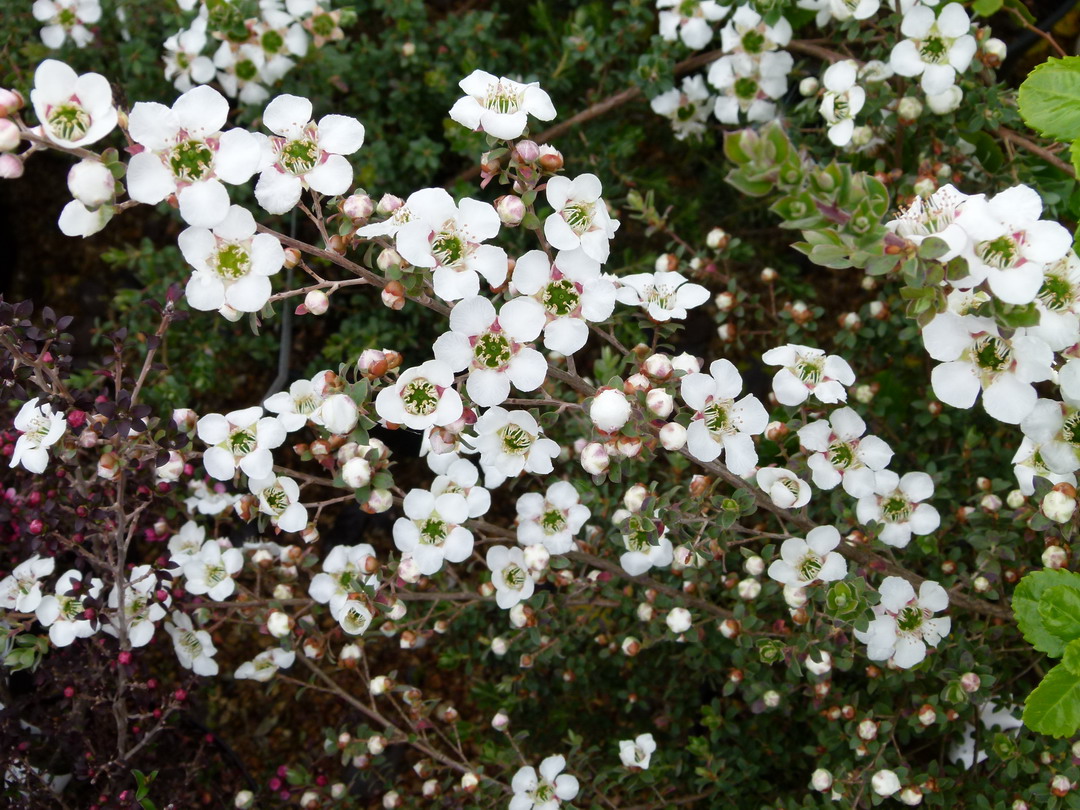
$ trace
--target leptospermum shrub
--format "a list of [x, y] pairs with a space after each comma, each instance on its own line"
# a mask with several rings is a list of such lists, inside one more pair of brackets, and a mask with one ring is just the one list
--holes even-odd
[[[563, 24], [548, 3], [526, 4], [535, 30], [518, 30], [522, 52], [507, 60], [506, 39], [473, 27], [491, 53], [431, 49], [430, 88], [461, 67], [438, 109], [448, 138], [474, 168], [448, 167], [446, 186], [408, 181], [415, 154], [393, 167], [393, 128], [423, 121], [424, 109], [377, 121], [360, 105], [304, 89], [304, 59], [381, 69], [350, 44], [370, 36], [363, 14], [310, 3], [180, 3], [185, 29], [160, 33], [92, 0], [37, 0], [32, 13], [51, 56], [22, 65], [22, 80], [0, 92], [0, 170], [12, 184], [51, 150], [71, 166], [54, 238], [100, 243], [130, 218], [171, 222], [166, 242], [112, 248], [104, 257], [147, 285], [143, 295], [120, 291], [89, 348], [72, 337], [87, 314], [0, 300], [0, 347], [8, 416], [0, 588], [3, 666], [0, 789], [11, 807], [374, 807], [595, 808], [879, 806], [1066, 807], [1077, 803], [1080, 715], [1080, 575], [1070, 570], [1080, 452], [1080, 268], [1071, 233], [1080, 198], [1061, 145], [1080, 140], [1080, 73], [1075, 56], [1040, 65], [1018, 91], [995, 76], [1007, 52], [986, 18], [1013, 32], [1034, 26], [1019, 4], [820, 3], [723, 5], [715, 2], [580, 4]], [[120, 95], [124, 77], [91, 56], [115, 25], [124, 42], [165, 43], [159, 97]], [[590, 62], [634, 74], [635, 85], [590, 106], [570, 89], [608, 80]], [[537, 32], [554, 32], [562, 54], [537, 54]], [[395, 17], [419, 25], [424, 10], [404, 3]]]

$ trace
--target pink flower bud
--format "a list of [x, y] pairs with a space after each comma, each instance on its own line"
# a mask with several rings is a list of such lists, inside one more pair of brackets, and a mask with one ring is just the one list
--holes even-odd
[[393, 504], [393, 496], [388, 490], [382, 489], [377, 489], [372, 491], [368, 501], [362, 505], [362, 510], [370, 514], [377, 514], [387, 511]]
[[617, 449], [620, 455], [626, 458], [633, 458], [639, 455], [642, 447], [641, 439], [637, 437], [624, 436], [620, 436], [617, 443]]
[[526, 207], [520, 198], [514, 195], [505, 195], [498, 198], [495, 202], [495, 207], [501, 221], [505, 225], [509, 227], [516, 227], [521, 223], [526, 214]]
[[329, 299], [325, 292], [321, 290], [311, 290], [306, 295], [304, 301], [304, 306], [309, 314], [318, 316], [324, 314], [329, 309]]
[[0, 179], [16, 179], [22, 176], [24, 171], [23, 162], [17, 157], [9, 153], [0, 154]]
[[541, 147], [533, 141], [529, 140], [520, 140], [514, 148], [514, 158], [519, 162], [529, 164], [536, 162], [539, 158], [541, 153]]
[[389, 215], [404, 205], [404, 200], [396, 196], [389, 194], [385, 194], [379, 201], [376, 208], [377, 212], [382, 215]]
[[14, 122], [7, 118], [0, 118], [0, 152], [9, 152], [17, 148], [21, 140], [20, 132], [18, 127]]
[[661, 389], [653, 389], [648, 392], [646, 396], [646, 406], [651, 413], [662, 419], [666, 419], [674, 411], [674, 400], [672, 396], [668, 391]]
[[651, 379], [662, 382], [670, 378], [674, 372], [674, 368], [671, 361], [670, 357], [664, 354], [653, 354], [647, 358], [642, 365], [642, 371]]
[[347, 486], [356, 489], [366, 486], [370, 483], [372, 472], [370, 463], [366, 460], [362, 458], [353, 458], [346, 463], [342, 468], [342, 477]]
[[380, 377], [388, 371], [388, 366], [385, 355], [381, 350], [375, 349], [366, 349], [361, 354], [357, 362], [357, 368], [364, 377], [374, 378]]
[[375, 209], [375, 204], [371, 197], [365, 194], [350, 195], [344, 202], [342, 206], [342, 210], [345, 215], [355, 220], [366, 220], [372, 215]]
[[13, 90], [0, 88], [0, 116], [6, 117], [22, 108], [25, 104], [25, 100], [19, 92]]
[[538, 160], [541, 167], [546, 171], [551, 173], [555, 173], [561, 170], [564, 164], [564, 160], [561, 152], [553, 147], [546, 144], [539, 146], [539, 155]]
[[676, 422], [671, 422], [663, 426], [659, 433], [659, 438], [662, 446], [669, 451], [680, 451], [685, 445], [687, 432], [686, 428]]
[[581, 453], [580, 459], [583, 469], [588, 473], [594, 475], [604, 474], [610, 465], [610, 458], [607, 448], [602, 444], [594, 442], [586, 445]]

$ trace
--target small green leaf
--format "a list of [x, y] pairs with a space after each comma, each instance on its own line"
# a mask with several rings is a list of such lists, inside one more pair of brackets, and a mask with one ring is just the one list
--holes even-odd
[[1028, 125], [1045, 136], [1070, 143], [1080, 137], [1080, 57], [1072, 56], [1061, 59], [1051, 58], [1034, 69], [1020, 86], [1018, 98], [1020, 115]]
[[1023, 720], [1024, 725], [1036, 732], [1056, 737], [1067, 737], [1073, 735], [1080, 727], [1080, 676], [1073, 673], [1063, 665], [1059, 664], [1051, 669], [1041, 683], [1026, 699]]
[[1047, 569], [1027, 574], [1018, 584], [1013, 594], [1012, 605], [1019, 627], [1026, 640], [1033, 645], [1035, 649], [1056, 658], [1063, 654], [1064, 646], [1062, 640], [1049, 631], [1045, 626], [1039, 612], [1038, 604], [1043, 593], [1056, 586], [1072, 586], [1080, 591], [1080, 574], [1056, 569]]
[[920, 258], [931, 260], [940, 258], [951, 249], [948, 243], [943, 239], [939, 237], [927, 237], [919, 246], [917, 252]]
[[1062, 659], [1062, 664], [1074, 674], [1080, 675], [1080, 639], [1074, 639], [1067, 644]]
[[1004, 4], [1004, 0], [976, 0], [972, 5], [972, 10], [981, 16], [986, 17], [990, 16], [1000, 10]]
[[1038, 602], [1038, 611], [1046, 630], [1066, 643], [1080, 637], [1080, 591], [1066, 585], [1052, 587], [1043, 592]]

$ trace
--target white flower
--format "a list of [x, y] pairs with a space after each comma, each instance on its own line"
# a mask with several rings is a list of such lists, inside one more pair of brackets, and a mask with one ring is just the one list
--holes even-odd
[[9, 467], [14, 467], [20, 464], [29, 472], [40, 474], [44, 472], [48, 463], [48, 448], [60, 440], [66, 430], [66, 422], [64, 414], [60, 412], [54, 412], [50, 404], [38, 405], [39, 398], [35, 397], [23, 404], [14, 420], [15, 429], [21, 431], [9, 462]]
[[759, 55], [737, 53], [722, 57], [711, 65], [708, 75], [708, 82], [722, 92], [715, 101], [714, 114], [721, 123], [739, 125], [741, 114], [749, 122], [760, 122], [774, 119], [778, 113], [775, 101], [786, 94], [788, 85], [787, 78], [794, 65], [793, 57], [787, 51], [768, 51]]
[[178, 611], [171, 615], [172, 622], [166, 621], [164, 626], [172, 639], [177, 657], [182, 666], [202, 676], [213, 676], [218, 674], [219, 668], [213, 657], [217, 652], [208, 631], [195, 629], [190, 616]]
[[761, 358], [768, 365], [782, 366], [773, 378], [773, 391], [779, 403], [789, 406], [799, 406], [813, 394], [820, 402], [828, 404], [847, 401], [847, 393], [844, 387], [854, 384], [855, 375], [847, 361], [836, 355], [826, 355], [823, 350], [796, 344], [789, 344], [766, 351]]
[[370, 626], [373, 617], [369, 608], [360, 601], [348, 600], [342, 606], [337, 617], [340, 625], [345, 632], [351, 635], [362, 635]]
[[957, 73], [966, 71], [977, 48], [974, 37], [969, 34], [971, 23], [967, 13], [960, 4], [953, 2], [943, 7], [939, 15], [926, 5], [915, 5], [904, 12], [900, 32], [907, 38], [894, 46], [890, 58], [890, 65], [897, 74], [908, 77], [921, 76], [921, 88], [930, 96], [943, 93], [955, 82]]
[[627, 552], [620, 555], [619, 565], [631, 576], [637, 576], [645, 573], [653, 567], [665, 567], [671, 564], [674, 558], [674, 550], [671, 542], [667, 537], [667, 529], [659, 519], [659, 512], [654, 512], [651, 518], [641, 514], [623, 512], [625, 522], [620, 530], [622, 540]]
[[765, 467], [758, 470], [756, 478], [759, 487], [768, 494], [775, 505], [785, 509], [799, 508], [809, 502], [811, 494], [809, 485], [788, 469], [776, 467]]
[[523, 471], [544, 474], [552, 473], [553, 468], [552, 459], [559, 455], [559, 446], [553, 441], [543, 436], [539, 425], [534, 417], [526, 411], [508, 411], [495, 405], [480, 416], [474, 426], [475, 437], [466, 437], [481, 454], [482, 466], [494, 468], [507, 477], [519, 476]]
[[936, 582], [926, 581], [921, 584], [917, 600], [912, 585], [900, 577], [885, 577], [879, 589], [881, 600], [873, 609], [875, 616], [866, 631], [855, 630], [855, 637], [868, 645], [867, 654], [871, 660], [882, 661], [891, 659], [896, 666], [906, 669], [915, 666], [925, 658], [927, 645], [936, 646], [951, 630], [951, 621], [948, 617], [933, 619], [932, 615], [947, 608], [949, 600], [947, 592]]
[[404, 553], [409, 554], [416, 563], [421, 574], [430, 576], [440, 570], [444, 560], [454, 563], [465, 561], [472, 552], [474, 541], [472, 533], [461, 525], [468, 519], [468, 508], [464, 497], [457, 493], [448, 493], [437, 497], [428, 490], [413, 489], [403, 499], [403, 509], [405, 516], [396, 520], [393, 527], [393, 536], [396, 547]]
[[326, 397], [316, 411], [312, 414], [311, 419], [314, 423], [325, 428], [331, 433], [337, 435], [349, 435], [355, 427], [359, 419], [359, 412], [358, 407], [353, 397], [345, 393], [337, 393]]
[[256, 200], [270, 214], [283, 214], [293, 209], [300, 200], [302, 189], [307, 188], [328, 196], [342, 195], [351, 188], [353, 176], [352, 166], [345, 157], [360, 149], [364, 142], [365, 128], [355, 118], [334, 114], [323, 116], [316, 124], [312, 119], [312, 104], [308, 99], [291, 95], [280, 95], [265, 107], [263, 122], [275, 137], [257, 136], [261, 144], [263, 165], [255, 190]]
[[748, 4], [739, 6], [721, 32], [722, 49], [726, 53], [741, 53], [756, 55], [786, 47], [792, 37], [792, 29], [790, 23], [782, 15], [773, 26], [767, 25], [762, 17]]
[[531, 391], [540, 387], [546, 377], [547, 365], [539, 351], [521, 344], [534, 340], [543, 328], [544, 319], [520, 298], [504, 303], [497, 318], [493, 303], [479, 296], [474, 296], [456, 303], [450, 315], [450, 332], [443, 333], [432, 346], [436, 359], [447, 364], [453, 371], [470, 370], [465, 389], [476, 404], [484, 407], [499, 405], [509, 396], [511, 381], [520, 391]]
[[488, 550], [486, 557], [486, 563], [492, 574], [492, 583], [496, 589], [496, 602], [501, 609], [509, 609], [531, 597], [534, 591], [534, 582], [530, 575], [523, 551], [520, 547], [491, 546]]
[[238, 97], [242, 103], [254, 105], [263, 103], [269, 96], [269, 92], [262, 84], [266, 82], [267, 64], [266, 52], [255, 42], [251, 41], [240, 43], [226, 41], [221, 42], [213, 57], [214, 66], [218, 68], [217, 79], [226, 95], [230, 97]]
[[222, 415], [214, 413], [203, 416], [197, 423], [197, 435], [208, 447], [203, 456], [203, 464], [209, 474], [220, 481], [232, 480], [237, 466], [251, 478], [265, 478], [270, 475], [273, 464], [271, 450], [281, 445], [286, 435], [285, 429], [275, 417], [262, 417], [263, 411], [259, 405]]
[[258, 166], [260, 154], [257, 141], [251, 133], [237, 128], [221, 133], [229, 112], [228, 101], [213, 88], [203, 85], [187, 91], [176, 100], [171, 109], [157, 102], [137, 102], [129, 115], [129, 135], [145, 149], [132, 157], [128, 167], [128, 194], [135, 201], [155, 205], [173, 194], [177, 194], [181, 216], [190, 225], [212, 228], [226, 218], [229, 211], [229, 196], [222, 182], [236, 184], [246, 183]]
[[[941, 261], [948, 261], [961, 253], [970, 244], [970, 238], [964, 228], [955, 222], [957, 217], [970, 196], [962, 193], [950, 184], [945, 184], [928, 197], [916, 197], [909, 207], [886, 225], [888, 230], [918, 245], [927, 238], [933, 236], [943, 239], [950, 249], [940, 257]], [[981, 281], [981, 277], [966, 286], [972, 286]], [[979, 199], [984, 195], [976, 195]]]
[[617, 279], [620, 285], [616, 295], [619, 302], [633, 306], [640, 306], [645, 309], [652, 320], [659, 322], [665, 322], [673, 318], [681, 320], [686, 318], [687, 310], [701, 305], [708, 301], [710, 296], [709, 291], [703, 286], [690, 282], [680, 273], [673, 271], [657, 271], [653, 273], [634, 274]]
[[454, 104], [449, 113], [449, 117], [456, 122], [474, 131], [482, 131], [493, 137], [503, 140], [512, 140], [520, 137], [526, 128], [528, 114], [546, 122], [555, 118], [556, 112], [548, 95], [536, 82], [524, 84], [477, 69], [459, 82], [459, 87], [467, 94]]
[[280, 648], [272, 648], [257, 655], [252, 661], [243, 663], [234, 674], [235, 679], [249, 679], [261, 682], [267, 682], [274, 676], [279, 669], [287, 669], [292, 666], [295, 660], [295, 652], [287, 652]]
[[650, 103], [653, 112], [669, 119], [677, 140], [684, 140], [691, 136], [701, 138], [706, 130], [706, 122], [712, 109], [710, 93], [701, 74], [683, 77], [681, 86], [673, 88], [653, 98]]
[[518, 525], [517, 530], [517, 541], [525, 547], [541, 544], [552, 554], [564, 554], [572, 550], [575, 536], [591, 515], [590, 510], [580, 502], [580, 496], [572, 484], [565, 481], [558, 481], [549, 486], [545, 495], [530, 493], [521, 496], [517, 502]]
[[264, 403], [266, 410], [276, 414], [279, 421], [288, 433], [302, 428], [323, 403], [323, 397], [315, 382], [326, 373], [320, 371], [313, 380], [302, 379], [293, 382], [287, 392], [281, 391], [269, 397]]
[[1080, 413], [1075, 408], [1055, 400], [1039, 399], [1028, 415], [1021, 421], [1020, 425], [1025, 437], [1012, 460], [1020, 491], [1025, 495], [1034, 494], [1034, 476], [1043, 477], [1055, 484], [1065, 482], [1075, 485], [1076, 481], [1075, 473], [1080, 467]]
[[[123, 595], [123, 608], [128, 639], [132, 647], [141, 647], [147, 645], [152, 639], [158, 622], [166, 616], [166, 607], [171, 603], [171, 597], [166, 596], [164, 602], [154, 601], [151, 591], [157, 579], [153, 573], [150, 565], [139, 565], [129, 572]], [[108, 596], [107, 605], [113, 613], [102, 627], [103, 631], [115, 637], [119, 637], [120, 620], [118, 614], [120, 607], [120, 588], [114, 587]]]
[[549, 262], [546, 255], [540, 250], [529, 251], [517, 260], [512, 276], [513, 288], [527, 298], [521, 299], [523, 307], [528, 301], [531, 309], [543, 315], [544, 347], [565, 355], [570, 355], [582, 348], [587, 341], [589, 333], [587, 322], [605, 321], [612, 314], [616, 297], [616, 289], [611, 279], [600, 274], [600, 263], [588, 256], [581, 248], [570, 251], [559, 251], [554, 263]]
[[264, 478], [258, 479], [249, 477], [249, 489], [259, 498], [259, 512], [270, 516], [271, 522], [281, 530], [288, 532], [298, 532], [306, 528], [308, 520], [307, 510], [300, 501], [299, 486], [292, 478], [271, 475]]
[[689, 630], [693, 623], [692, 614], [686, 608], [676, 607], [671, 610], [665, 619], [665, 623], [673, 633], [680, 634]]
[[875, 771], [871, 778], [871, 785], [874, 792], [878, 795], [884, 797], [891, 796], [901, 789], [900, 782], [895, 772], [885, 769]]
[[836, 146], [846, 146], [851, 140], [854, 129], [854, 118], [861, 110], [865, 102], [865, 90], [857, 85], [857, 64], [852, 60], [842, 60], [831, 65], [823, 74], [823, 83], [826, 89], [819, 109], [821, 114], [829, 124], [828, 133], [829, 140]]
[[831, 20], [844, 21], [849, 19], [864, 20], [873, 17], [878, 11], [880, 7], [880, 0], [798, 0], [797, 7], [817, 11], [816, 23], [820, 28]]
[[729, 12], [729, 7], [711, 0], [657, 0], [657, 8], [662, 9], [659, 14], [659, 31], [662, 38], [668, 41], [674, 41], [680, 38], [687, 47], [697, 50], [706, 46], [714, 36], [710, 22], [721, 20]]
[[212, 489], [204, 480], [192, 480], [187, 484], [192, 495], [185, 500], [185, 508], [192, 514], [196, 513], [206, 515], [218, 515], [231, 508], [240, 496], [228, 493], [223, 484], [217, 483]]
[[955, 85], [951, 85], [942, 92], [935, 94], [928, 94], [926, 98], [928, 107], [936, 114], [941, 115], [946, 115], [958, 109], [963, 99], [963, 92], [961, 88]]
[[975, 273], [981, 271], [994, 295], [1009, 304], [1022, 305], [1034, 300], [1042, 288], [1046, 269], [1069, 254], [1072, 243], [1071, 233], [1057, 222], [1041, 219], [1043, 204], [1039, 193], [1025, 184], [1004, 190], [989, 200], [981, 197], [967, 199], [956, 220], [969, 236], [972, 242], [965, 254]]
[[619, 740], [620, 758], [623, 765], [629, 768], [639, 768], [645, 770], [649, 768], [651, 757], [657, 746], [651, 733], [642, 733], [632, 740]]
[[798, 430], [799, 441], [804, 448], [813, 452], [807, 460], [814, 484], [821, 489], [830, 490], [842, 482], [845, 492], [859, 499], [873, 492], [875, 472], [886, 468], [894, 453], [883, 440], [874, 436], [863, 437], [866, 427], [865, 423], [853, 409], [847, 407], [835, 410], [828, 420], [817, 420]]
[[56, 49], [62, 46], [66, 38], [70, 37], [77, 47], [83, 48], [93, 40], [93, 34], [85, 25], [97, 23], [102, 15], [99, 0], [35, 0], [31, 10], [36, 21], [48, 23], [40, 31], [42, 42], [49, 48]]
[[1033, 384], [1050, 378], [1053, 353], [1045, 343], [1033, 336], [1017, 335], [1009, 339], [1001, 337], [991, 319], [968, 315], [963, 316], [947, 311], [939, 314], [923, 328], [923, 340], [929, 354], [941, 363], [932, 370], [931, 381], [935, 396], [946, 404], [961, 408], [971, 408], [981, 390], [983, 407], [990, 416], [1008, 424], [1018, 424], [1034, 407], [1037, 397]]
[[44, 626], [49, 628], [49, 637], [55, 647], [69, 646], [76, 638], [86, 638], [92, 636], [96, 631], [95, 623], [88, 619], [78, 617], [84, 612], [83, 602], [86, 596], [97, 597], [102, 587], [101, 579], [94, 578], [90, 582], [88, 591], [83, 585], [83, 574], [76, 570], [69, 570], [60, 576], [56, 584], [55, 595], [45, 596], [38, 605], [35, 611], [38, 621]]
[[181, 528], [179, 532], [171, 537], [168, 543], [168, 547], [170, 554], [170, 560], [181, 565], [190, 559], [198, 555], [207, 538], [205, 529], [189, 519]]
[[769, 565], [768, 576], [786, 586], [802, 587], [817, 581], [828, 582], [842, 580], [847, 574], [847, 562], [835, 549], [839, 546], [841, 538], [838, 530], [832, 526], [819, 526], [809, 531], [806, 538], [788, 538], [780, 547], [780, 558]]
[[687, 446], [691, 454], [700, 461], [711, 462], [724, 452], [727, 466], [735, 475], [745, 475], [757, 464], [758, 456], [751, 436], [764, 432], [769, 420], [767, 411], [756, 397], [749, 394], [736, 401], [742, 389], [742, 377], [729, 360], [721, 359], [710, 364], [710, 374], [691, 373], [681, 379], [681, 397], [696, 412], [687, 431]]
[[438, 475], [431, 484], [430, 490], [438, 500], [439, 496], [457, 494], [465, 499], [469, 518], [478, 518], [487, 512], [491, 504], [490, 492], [483, 486], [478, 485], [479, 473], [475, 465], [466, 459], [457, 458], [447, 467], [444, 473]]
[[189, 28], [179, 31], [166, 39], [163, 44], [165, 69], [164, 76], [167, 81], [171, 80], [176, 91], [185, 92], [195, 85], [206, 84], [214, 78], [215, 70], [213, 62], [208, 56], [202, 55], [207, 43], [207, 18], [201, 15], [192, 20]]
[[605, 433], [613, 433], [620, 430], [627, 422], [631, 414], [631, 404], [624, 393], [617, 389], [604, 387], [593, 398], [589, 411], [590, 419], [599, 430]]
[[88, 146], [106, 136], [116, 127], [117, 111], [113, 103], [111, 86], [105, 77], [96, 73], [79, 75], [63, 62], [49, 59], [42, 62], [35, 71], [33, 88], [29, 96], [45, 136], [60, 146], [69, 147]]
[[182, 567], [187, 591], [196, 595], [207, 594], [211, 600], [222, 601], [231, 596], [235, 589], [233, 575], [243, 568], [243, 553], [238, 549], [230, 547], [224, 550], [217, 540], [206, 540], [198, 554], [188, 559]]
[[451, 424], [461, 417], [463, 408], [460, 396], [454, 388], [454, 372], [446, 362], [436, 359], [404, 371], [393, 385], [382, 389], [375, 400], [376, 409], [380, 417], [390, 423], [403, 425], [416, 430], [423, 430], [435, 426], [441, 427]]
[[859, 499], [856, 509], [857, 518], [863, 525], [875, 520], [883, 524], [879, 538], [884, 544], [903, 549], [909, 542], [912, 534], [926, 535], [935, 531], [940, 525], [940, 515], [934, 507], [921, 502], [933, 496], [934, 486], [930, 476], [922, 472], [907, 473], [902, 478], [890, 470], [883, 470], [875, 474], [875, 488], [873, 493]]
[[353, 595], [361, 592], [361, 585], [371, 589], [378, 585], [377, 576], [368, 574], [369, 560], [373, 561], [377, 560], [374, 548], [368, 544], [360, 544], [355, 546], [336, 546], [331, 550], [322, 564], [323, 571], [313, 577], [309, 589], [309, 595], [319, 604], [328, 604], [331, 614], [335, 620], [339, 620], [345, 605], [350, 602]]
[[555, 211], [544, 220], [544, 233], [552, 247], [560, 251], [581, 248], [589, 258], [602, 263], [607, 261], [610, 249], [610, 242], [619, 226], [619, 221], [610, 219], [606, 204], [601, 196], [603, 191], [601, 181], [594, 174], [586, 173], [573, 179], [563, 176], [549, 178], [546, 189], [547, 201]]
[[14, 568], [9, 576], [0, 581], [0, 608], [17, 611], [21, 613], [33, 613], [39, 606], [43, 598], [41, 587], [39, 580], [53, 573], [55, 562], [53, 558], [44, 558], [34, 555]]
[[530, 766], [521, 767], [515, 774], [511, 785], [514, 795], [509, 804], [509, 810], [556, 810], [563, 801], [572, 801], [579, 793], [579, 783], [576, 777], [561, 773], [566, 765], [565, 758], [560, 755], [546, 757], [540, 764], [538, 777], [535, 769]]
[[1056, 352], [1062, 352], [1077, 342], [1077, 336], [1080, 332], [1080, 257], [1071, 249], [1064, 257], [1046, 268], [1042, 286], [1035, 300], [1035, 304], [1039, 314], [1039, 323], [1023, 331], [1040, 339]]
[[219, 310], [226, 305], [240, 312], [258, 312], [266, 303], [272, 292], [269, 276], [279, 273], [285, 259], [284, 250], [276, 238], [268, 234], [256, 232], [256, 223], [250, 211], [238, 205], [232, 205], [223, 220], [211, 228], [193, 226], [186, 229], [179, 235], [178, 244], [185, 259], [195, 270], [187, 284], [185, 294], [191, 307], [201, 311]]
[[65, 236], [86, 238], [99, 232], [108, 224], [115, 212], [113, 205], [102, 205], [93, 210], [89, 209], [78, 200], [72, 200], [62, 209], [58, 222], [59, 229]]
[[67, 177], [68, 188], [73, 197], [87, 209], [95, 209], [114, 198], [116, 181], [111, 171], [99, 160], [87, 158], [72, 166]]

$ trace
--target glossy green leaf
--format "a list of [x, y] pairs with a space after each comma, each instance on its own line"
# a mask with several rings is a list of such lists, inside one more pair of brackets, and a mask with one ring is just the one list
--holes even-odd
[[1056, 737], [1067, 737], [1073, 735], [1080, 727], [1080, 677], [1072, 672], [1064, 664], [1059, 664], [1050, 670], [1040, 684], [1027, 698], [1023, 715], [1024, 725], [1036, 732]]
[[1054, 657], [1060, 657], [1064, 650], [1064, 644], [1062, 640], [1047, 629], [1039, 612], [1038, 604], [1043, 593], [1054, 587], [1061, 586], [1072, 586], [1080, 591], [1080, 574], [1054, 569], [1046, 569], [1028, 574], [1018, 584], [1013, 594], [1012, 605], [1019, 627], [1026, 640], [1038, 650]]
[[1041, 594], [1038, 605], [1038, 611], [1046, 630], [1059, 638], [1066, 643], [1080, 637], [1080, 591], [1068, 585], [1052, 586]]
[[1035, 68], [1021, 85], [1018, 98], [1020, 115], [1028, 125], [1045, 136], [1070, 143], [1080, 137], [1080, 57], [1052, 58]]

